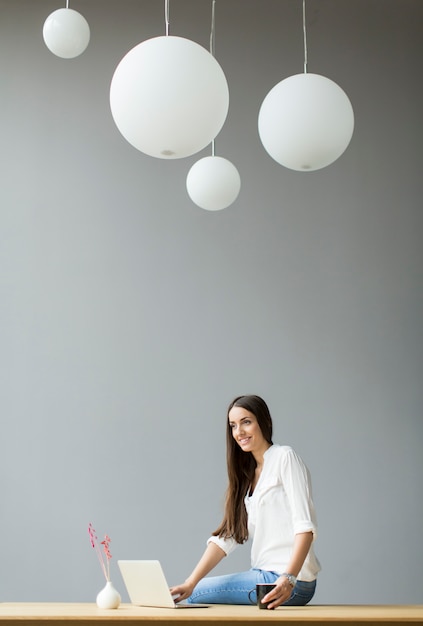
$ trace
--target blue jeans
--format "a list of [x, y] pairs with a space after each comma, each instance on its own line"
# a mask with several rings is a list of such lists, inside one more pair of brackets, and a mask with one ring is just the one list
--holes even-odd
[[[197, 584], [187, 602], [192, 603], [248, 605], [252, 603], [249, 598], [249, 592], [254, 591], [251, 595], [251, 600], [256, 601], [255, 587], [257, 583], [272, 583], [279, 577], [279, 573], [256, 569], [251, 569], [245, 572], [204, 578]], [[297, 581], [290, 598], [281, 606], [304, 606], [311, 600], [314, 594], [316, 586], [316, 581], [309, 582]]]

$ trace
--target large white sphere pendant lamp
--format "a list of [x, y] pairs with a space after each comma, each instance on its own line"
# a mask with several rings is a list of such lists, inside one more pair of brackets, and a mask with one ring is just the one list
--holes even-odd
[[262, 144], [271, 157], [280, 164], [290, 169], [300, 171], [314, 171], [328, 166], [340, 157], [349, 145], [354, 129], [354, 115], [351, 103], [347, 95], [335, 82], [321, 75], [307, 73], [307, 53], [305, 19], [305, 0], [303, 0], [304, 66], [304, 72], [284, 79], [271, 89], [262, 103], [258, 118], [258, 131]]
[[110, 103], [113, 119], [124, 138], [137, 149], [150, 156], [166, 159], [175, 159], [189, 156], [205, 148], [221, 130], [227, 115], [229, 103], [229, 92], [226, 78], [219, 64], [207, 50], [195, 42], [184, 38], [166, 35], [144, 41], [129, 51], [116, 68], [111, 84]]
[[239, 173], [236, 167], [227, 159], [219, 156], [212, 155], [203, 158], [197, 161], [191, 168], [188, 173], [186, 183], [188, 195], [195, 204], [201, 208], [211, 211], [218, 211], [226, 208], [234, 202], [238, 196], [240, 190], [241, 182]]
[[318, 170], [329, 165], [341, 156], [350, 142], [354, 127], [354, 116], [352, 106], [347, 95], [335, 82], [323, 76], [305, 73], [292, 76], [280, 82], [268, 93], [261, 106], [258, 119], [259, 135], [264, 147], [272, 158], [282, 165], [293, 170], [304, 171]]
[[61, 58], [73, 58], [78, 56], [84, 52], [88, 45], [90, 40], [90, 29], [87, 21], [80, 13], [72, 9], [70, 9], [67, 2], [66, 8], [62, 8], [55, 11], [48, 16], [44, 23], [43, 30], [43, 36], [45, 44], [52, 53]]

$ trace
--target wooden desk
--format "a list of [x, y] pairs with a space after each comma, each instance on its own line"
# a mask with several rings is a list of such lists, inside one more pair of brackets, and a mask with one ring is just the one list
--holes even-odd
[[145, 626], [163, 626], [172, 622], [177, 626], [236, 626], [240, 624], [250, 626], [262, 626], [264, 622], [282, 623], [291, 626], [304, 626], [312, 624], [330, 624], [330, 626], [368, 626], [376, 624], [380, 626], [388, 626], [404, 624], [423, 624], [423, 605], [369, 605], [365, 606], [355, 605], [311, 605], [304, 607], [282, 607], [273, 611], [261, 610], [254, 606], [238, 606], [216, 605], [201, 609], [167, 609], [135, 607], [124, 603], [116, 610], [99, 610], [95, 604], [35, 603], [0, 603], [0, 626], [111, 626], [116, 623], [120, 626], [134, 626], [140, 622]]

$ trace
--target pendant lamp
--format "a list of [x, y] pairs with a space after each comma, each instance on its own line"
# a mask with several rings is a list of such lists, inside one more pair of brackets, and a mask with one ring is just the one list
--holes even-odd
[[191, 40], [169, 35], [169, 0], [165, 0], [166, 35], [153, 38], [139, 44], [129, 51], [117, 66], [112, 79], [110, 91], [110, 105], [114, 122], [125, 139], [137, 149], [150, 156], [165, 159], [175, 159], [189, 156], [205, 148], [221, 130], [227, 115], [229, 103], [229, 92], [226, 78], [220, 65], [206, 49]]
[[78, 12], [69, 8], [69, 0], [67, 0], [66, 8], [62, 8], [55, 11], [48, 16], [44, 23], [43, 30], [43, 36], [45, 44], [50, 51], [57, 56], [63, 58], [73, 58], [78, 56], [84, 52], [88, 45], [90, 40], [90, 30], [87, 20]]
[[[192, 201], [201, 208], [211, 211], [218, 211], [226, 208], [234, 202], [238, 196], [240, 190], [241, 182], [239, 173], [236, 167], [228, 160], [222, 157], [215, 155], [215, 139], [212, 142], [212, 155], [202, 158], [193, 165], [189, 171], [186, 181], [187, 192]], [[216, 0], [212, 0], [212, 13], [210, 43], [210, 52], [214, 57], [215, 34], [215, 10]]]
[[262, 103], [258, 118], [258, 130], [262, 144], [271, 157], [277, 162], [290, 169], [300, 171], [312, 171], [326, 167], [338, 159], [349, 145], [354, 129], [354, 115], [351, 103], [347, 95], [335, 82], [321, 75], [307, 73], [307, 55], [305, 11], [305, 0], [303, 0], [304, 68], [304, 72], [284, 79], [271, 89]]
[[191, 168], [188, 174], [186, 184], [188, 194], [193, 202], [201, 208], [211, 211], [218, 211], [226, 208], [234, 202], [238, 196], [240, 190], [241, 182], [239, 173], [236, 167], [228, 160], [222, 157], [212, 155], [203, 158], [196, 162]]

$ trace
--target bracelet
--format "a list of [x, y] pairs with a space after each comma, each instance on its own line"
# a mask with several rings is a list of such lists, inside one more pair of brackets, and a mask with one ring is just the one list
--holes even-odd
[[286, 577], [288, 581], [292, 588], [294, 588], [296, 584], [297, 580], [297, 578], [293, 575], [285, 572], [280, 575]]

